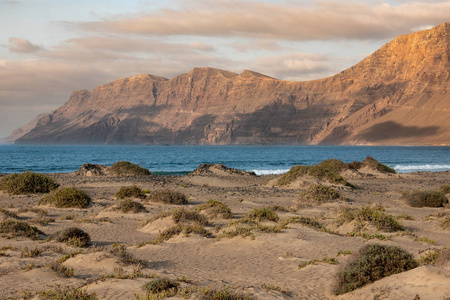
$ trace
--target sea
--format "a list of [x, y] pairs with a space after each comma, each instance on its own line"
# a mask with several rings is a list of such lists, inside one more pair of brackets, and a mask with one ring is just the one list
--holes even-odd
[[312, 165], [331, 158], [339, 159], [345, 162], [361, 161], [370, 156], [393, 168], [399, 173], [422, 171], [443, 171], [450, 170], [450, 147], [378, 146], [153, 146], [93, 145], [0, 145], [0, 173], [16, 173], [28, 170], [41, 173], [68, 173], [73, 172], [80, 168], [82, 164], [87, 163], [110, 165], [118, 161], [128, 161], [149, 169], [153, 174], [168, 175], [184, 175], [196, 169], [202, 163], [218, 163], [234, 168], [254, 172], [258, 175], [275, 174], [281, 174], [286, 172], [294, 165]]

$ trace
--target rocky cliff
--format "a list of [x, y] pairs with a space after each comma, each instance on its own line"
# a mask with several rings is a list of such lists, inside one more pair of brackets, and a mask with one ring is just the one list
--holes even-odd
[[149, 75], [139, 75], [115, 81], [95, 88], [92, 92], [85, 90], [73, 92], [68, 102], [56, 110], [40, 118], [34, 128], [17, 139], [16, 143], [38, 143], [163, 144], [360, 144], [425, 145], [450, 144], [450, 95], [446, 93], [450, 85], [450, 23], [445, 23], [432, 29], [398, 37], [356, 65], [332, 77], [306, 82], [281, 81], [258, 73], [246, 70], [240, 74], [209, 68], [195, 68], [190, 72], [171, 79]]

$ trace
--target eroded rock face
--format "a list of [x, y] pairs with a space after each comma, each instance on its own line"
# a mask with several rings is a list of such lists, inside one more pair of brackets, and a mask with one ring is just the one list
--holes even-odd
[[432, 29], [398, 37], [356, 65], [332, 77], [306, 82], [281, 81], [258, 73], [246, 70], [240, 74], [209, 68], [195, 68], [191, 71], [169, 80], [158, 76], [140, 75], [122, 79], [97, 87], [91, 92], [84, 90], [74, 92], [67, 103], [53, 112], [39, 119], [34, 128], [16, 140], [16, 144], [41, 143], [68, 144], [72, 143], [137, 144], [382, 144], [403, 145], [414, 144], [427, 145], [450, 144], [450, 95], [446, 92], [450, 84], [450, 23], [445, 23]]

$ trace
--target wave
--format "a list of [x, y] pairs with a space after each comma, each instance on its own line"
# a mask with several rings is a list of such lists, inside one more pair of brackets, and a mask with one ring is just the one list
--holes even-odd
[[250, 170], [254, 172], [255, 172], [256, 175], [276, 175], [283, 174], [289, 171], [289, 169], [278, 169], [272, 170], [264, 169], [262, 170]]
[[441, 171], [450, 170], [450, 165], [429, 164], [428, 164], [423, 164], [425, 165], [397, 165], [393, 167], [396, 171], [410, 172], [417, 171]]

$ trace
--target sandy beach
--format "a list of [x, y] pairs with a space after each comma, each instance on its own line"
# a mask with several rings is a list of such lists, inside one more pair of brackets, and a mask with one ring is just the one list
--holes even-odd
[[[65, 286], [84, 289], [88, 293], [95, 293], [99, 299], [145, 299], [146, 293], [142, 286], [156, 278], [171, 278], [179, 284], [178, 293], [167, 299], [198, 298], [200, 289], [228, 287], [232, 291], [261, 299], [450, 299], [450, 264], [449, 260], [436, 264], [423, 263], [423, 257], [450, 247], [450, 228], [441, 225], [450, 215], [448, 203], [445, 207], [410, 207], [403, 196], [414, 191], [439, 190], [442, 186], [450, 184], [450, 172], [425, 172], [393, 174], [367, 170], [348, 170], [340, 174], [355, 188], [304, 175], [284, 185], [279, 184], [279, 176], [272, 175], [260, 176], [216, 166], [208, 166], [185, 176], [93, 176], [71, 174], [49, 174], [62, 187], [76, 187], [86, 192], [93, 201], [87, 208], [57, 208], [48, 204], [38, 205], [44, 194], [12, 195], [0, 190], [0, 221], [13, 220], [26, 222], [45, 233], [37, 240], [24, 237], [0, 237], [0, 299], [41, 299], [37, 292]], [[374, 243], [401, 247], [422, 262], [417, 268], [376, 281], [348, 293], [337, 296], [333, 294], [337, 274], [360, 248]], [[369, 224], [355, 231], [355, 222], [339, 221], [343, 211], [368, 207], [393, 216], [405, 229], [389, 233]], [[203, 231], [189, 232], [186, 227], [166, 240], [155, 242], [160, 233], [177, 225], [172, 213], [179, 208], [197, 212], [204, 217]], [[114, 195], [123, 187], [136, 185], [146, 193], [146, 198], [130, 198], [146, 207], [146, 212], [125, 213], [117, 209], [119, 202]], [[89, 247], [74, 247], [53, 238], [59, 232], [71, 227], [77, 227], [89, 234], [91, 241]], [[332, 187], [341, 194], [340, 198], [324, 203], [309, 201], [305, 193], [309, 187], [318, 183]], [[151, 201], [152, 192], [170, 190], [184, 194], [189, 202], [185, 206]], [[253, 223], [240, 222], [256, 209], [268, 208], [276, 214], [277, 220], [262, 219]], [[231, 209], [232, 217], [215, 213], [205, 205], [211, 200], [219, 201]], [[60, 264], [73, 271], [72, 276], [64, 277], [49, 266], [59, 260]], [[25, 248], [41, 250], [38, 255], [27, 255]], [[186, 226], [193, 223], [186, 219]]]

